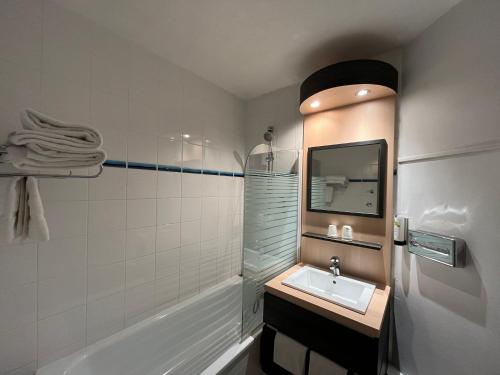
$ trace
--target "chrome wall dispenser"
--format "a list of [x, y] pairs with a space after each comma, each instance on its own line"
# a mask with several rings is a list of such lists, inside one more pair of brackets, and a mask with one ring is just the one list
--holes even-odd
[[451, 236], [447, 236], [434, 233], [416, 230], [410, 230], [408, 233], [408, 251], [415, 254], [430, 260], [444, 264], [451, 267], [464, 267], [466, 262], [466, 246], [464, 240]]

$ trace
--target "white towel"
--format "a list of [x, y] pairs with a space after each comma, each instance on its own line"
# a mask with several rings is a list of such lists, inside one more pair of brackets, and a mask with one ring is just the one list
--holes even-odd
[[333, 175], [331, 176], [326, 176], [325, 179], [326, 184], [328, 184], [335, 185], [333, 184], [339, 185], [346, 186], [348, 182], [348, 180], [346, 176], [339, 176]]
[[29, 218], [27, 228], [28, 229], [27, 236], [31, 239], [38, 241], [45, 241], [49, 240], [49, 230], [44, 214], [43, 204], [39, 193], [37, 180], [33, 177], [27, 177], [26, 181], [27, 201], [29, 208]]
[[334, 192], [334, 190], [332, 186], [326, 186], [324, 190], [324, 199], [325, 203], [330, 204], [333, 202]]
[[106, 153], [99, 148], [103, 141], [101, 134], [95, 129], [90, 126], [69, 124], [56, 120], [31, 109], [27, 109], [21, 113], [21, 121], [25, 130], [17, 131], [9, 134], [8, 140], [11, 145], [6, 150], [6, 154], [2, 157], [3, 161], [11, 162], [16, 168], [25, 170], [46, 169], [62, 169], [87, 168], [102, 164], [106, 159]]
[[325, 357], [311, 350], [310, 355], [309, 368], [308, 375], [346, 375], [347, 371], [346, 369]]
[[86, 150], [83, 152], [62, 152], [42, 149], [34, 144], [28, 144], [25, 146], [7, 146], [6, 152], [2, 157], [2, 162], [9, 162], [16, 168], [25, 170], [48, 169], [71, 169], [92, 167], [102, 164], [106, 159], [106, 153], [102, 150]]
[[20, 181], [24, 178], [20, 177], [15, 177], [11, 179], [9, 184], [7, 188], [7, 193], [5, 197], [5, 204], [3, 212], [0, 218], [0, 241], [10, 243], [16, 238], [16, 227], [17, 213], [19, 208], [20, 186]]
[[273, 361], [278, 365], [294, 375], [303, 375], [305, 372], [305, 359], [307, 351], [307, 348], [301, 344], [287, 336], [277, 332], [275, 337], [274, 344]]
[[24, 129], [35, 131], [49, 132], [53, 135], [58, 135], [68, 137], [70, 138], [81, 147], [94, 148], [99, 148], [102, 144], [102, 135], [95, 129], [89, 126], [67, 123], [51, 118], [46, 115], [31, 109], [27, 109], [21, 113], [21, 119]]
[[26, 225], [29, 219], [29, 212], [28, 197], [26, 187], [26, 181], [24, 177], [18, 181], [18, 194], [17, 211], [17, 215], [15, 223], [15, 238], [24, 238], [26, 233], [28, 232]]
[[49, 232], [46, 220], [45, 220], [43, 207], [36, 179], [32, 177], [13, 177], [8, 187], [4, 211], [0, 219], [0, 240], [4, 242], [10, 243], [17, 239], [24, 239], [28, 238], [37, 241], [45, 241], [49, 239]]

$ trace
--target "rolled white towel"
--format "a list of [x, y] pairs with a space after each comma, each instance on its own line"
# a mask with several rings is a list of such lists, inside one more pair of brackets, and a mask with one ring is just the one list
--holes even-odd
[[24, 129], [35, 131], [44, 131], [49, 132], [53, 135], [56, 134], [80, 140], [82, 144], [86, 144], [90, 148], [97, 148], [102, 146], [102, 136], [100, 132], [90, 126], [66, 123], [52, 118], [35, 110], [27, 109], [21, 113], [21, 119]]
[[2, 156], [2, 160], [10, 162], [17, 168], [26, 170], [43, 169], [70, 169], [91, 167], [102, 164], [106, 159], [106, 153], [99, 148], [102, 144], [102, 136], [97, 130], [87, 126], [81, 125], [68, 124], [51, 118], [34, 110], [28, 109], [21, 113], [21, 119], [24, 129], [9, 134], [8, 140], [11, 146], [7, 147], [7, 154]]
[[24, 170], [53, 169], [72, 169], [92, 167], [103, 163], [106, 159], [106, 153], [102, 150], [87, 151], [83, 153], [73, 152], [65, 152], [41, 149], [31, 144], [24, 146], [8, 146], [2, 156], [2, 162], [9, 162], [16, 168]]
[[32, 146], [36, 150], [70, 151], [71, 152], [91, 152], [97, 149], [99, 147], [95, 147], [91, 144], [80, 139], [49, 132], [33, 130], [19, 130], [9, 134], [8, 139], [10, 144], [21, 146], [28, 145]]

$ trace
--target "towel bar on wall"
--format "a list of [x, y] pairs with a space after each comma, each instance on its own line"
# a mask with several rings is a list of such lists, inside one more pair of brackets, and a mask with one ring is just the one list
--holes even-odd
[[35, 174], [31, 173], [9, 172], [0, 172], [0, 177], [25, 177], [48, 178], [90, 178], [97, 178], [102, 174], [103, 170], [103, 166], [101, 164], [98, 171], [92, 175], [84, 175], [72, 174], [72, 171], [66, 174]]
[[[43, 173], [39, 174], [24, 172], [20, 172], [17, 170], [10, 172], [0, 172], [0, 177], [25, 177], [48, 178], [97, 178], [102, 174], [103, 170], [103, 166], [99, 164], [99, 170], [95, 173], [91, 175], [87, 175], [75, 174], [70, 170], [64, 174], [59, 174], [55, 173], [53, 174]], [[0, 145], [0, 156], [6, 153], [6, 145]], [[2, 161], [0, 159], [0, 165], [10, 164], [8, 162]]]

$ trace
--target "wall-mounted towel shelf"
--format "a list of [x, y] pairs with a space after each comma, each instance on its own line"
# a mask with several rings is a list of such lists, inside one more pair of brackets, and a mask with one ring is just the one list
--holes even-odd
[[331, 237], [323, 234], [319, 234], [310, 232], [306, 232], [301, 235], [304, 237], [312, 238], [320, 240], [332, 242], [339, 243], [347, 245], [371, 249], [376, 250], [382, 250], [382, 244], [378, 243], [370, 242], [355, 240], [347, 240], [340, 237]]
[[48, 178], [96, 178], [100, 176], [103, 171], [103, 167], [101, 164], [98, 171], [94, 174], [90, 175], [85, 175], [73, 174], [71, 170], [69, 173], [63, 174], [38, 174], [34, 173], [12, 172], [0, 172], [0, 177], [25, 177]]

